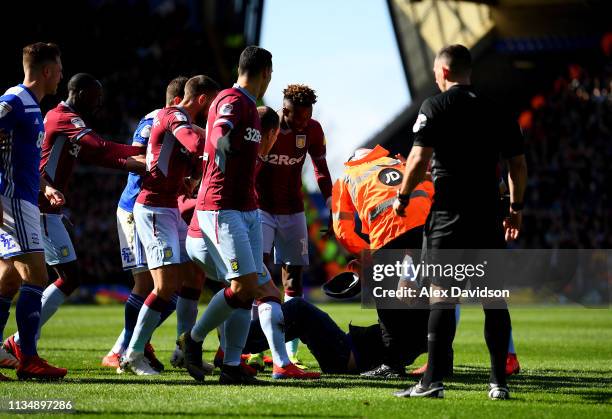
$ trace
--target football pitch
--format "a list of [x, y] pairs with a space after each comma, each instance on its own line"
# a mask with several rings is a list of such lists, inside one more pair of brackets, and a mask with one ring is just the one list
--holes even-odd
[[[576, 307], [544, 307], [516, 308], [511, 310], [515, 343], [523, 371], [509, 381], [512, 401], [491, 401], [487, 399], [488, 357], [483, 336], [483, 313], [478, 307], [463, 307], [455, 344], [455, 376], [446, 383], [446, 398], [441, 400], [425, 399], [396, 399], [391, 393], [410, 384], [413, 380], [374, 381], [347, 375], [324, 375], [320, 381], [275, 381], [272, 386], [258, 387], [222, 386], [218, 384], [218, 370], [202, 384], [195, 383], [183, 370], [173, 370], [168, 361], [174, 345], [176, 316], [172, 316], [155, 334], [153, 341], [158, 356], [168, 369], [161, 376], [150, 378], [116, 374], [113, 370], [100, 367], [100, 361], [113, 343], [123, 324], [123, 307], [118, 306], [64, 306], [45, 328], [40, 344], [40, 354], [52, 363], [70, 369], [67, 377], [61, 383], [15, 382], [0, 383], [0, 397], [3, 401], [33, 399], [42, 400], [59, 399], [72, 401], [75, 412], [70, 414], [54, 414], [53, 417], [117, 417], [128, 415], [135, 417], [324, 417], [343, 418], [356, 417], [499, 418], [516, 417], [559, 418], [612, 418], [612, 312], [608, 309], [588, 309]], [[354, 304], [321, 304], [345, 331], [350, 321], [358, 326], [375, 323], [375, 311], [362, 309]], [[208, 336], [205, 357], [210, 362], [217, 344], [216, 336]], [[312, 368], [317, 368], [316, 361], [301, 344], [300, 357]], [[15, 330], [14, 312], [6, 329], [7, 334]], [[0, 417], [21, 417], [13, 412], [2, 411]], [[259, 376], [271, 381], [269, 369]], [[14, 371], [2, 370], [7, 375], [15, 379]]]

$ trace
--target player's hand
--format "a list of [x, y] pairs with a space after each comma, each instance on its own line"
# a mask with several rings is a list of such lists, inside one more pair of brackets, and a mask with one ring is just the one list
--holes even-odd
[[137, 155], [126, 158], [126, 165], [125, 167], [127, 171], [139, 174], [140, 175], [144, 175], [146, 172], [146, 159], [144, 155]]
[[402, 154], [398, 153], [397, 153], [394, 157], [399, 160], [403, 165], [406, 161], [406, 159]]
[[510, 213], [508, 217], [503, 220], [503, 225], [505, 232], [505, 241], [511, 241], [515, 240], [518, 238], [522, 222], [522, 215], [521, 211], [516, 211], [510, 210]]
[[408, 204], [407, 203], [403, 203], [398, 199], [396, 199], [393, 204], [393, 209], [396, 215], [399, 216], [404, 217], [405, 215], [405, 210]]
[[48, 185], [46, 185], [44, 190], [44, 194], [50, 203], [52, 207], [59, 207], [65, 205], [65, 198], [63, 194], [58, 190]]

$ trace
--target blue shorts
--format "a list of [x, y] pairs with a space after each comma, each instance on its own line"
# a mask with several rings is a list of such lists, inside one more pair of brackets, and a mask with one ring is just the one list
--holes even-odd
[[274, 215], [259, 209], [262, 222], [263, 242], [264, 253], [271, 254], [273, 246], [274, 248], [274, 264], [282, 264], [304, 266], [309, 266], [308, 243], [308, 235], [305, 215], [304, 212], [289, 214]]
[[40, 225], [43, 235], [43, 245], [45, 253], [45, 259], [47, 264], [51, 266], [71, 262], [77, 259], [76, 253], [70, 236], [64, 224], [62, 214], [46, 214], [42, 213], [40, 219]]
[[197, 214], [199, 225], [202, 230], [207, 251], [219, 274], [219, 279], [228, 281], [234, 278], [252, 273], [263, 273], [263, 257], [261, 221], [257, 210], [244, 212], [235, 210], [201, 211], [197, 210]]
[[187, 262], [190, 260], [185, 248], [185, 242], [188, 226], [181, 217], [178, 208], [153, 207], [136, 203], [133, 211], [137, 232], [142, 242], [145, 251], [148, 268], [153, 269], [166, 265], [177, 264]]
[[0, 195], [3, 213], [3, 222], [0, 226], [0, 258], [6, 259], [23, 254], [33, 252], [44, 252], [41, 235], [40, 214], [39, 208], [35, 205], [27, 201]]

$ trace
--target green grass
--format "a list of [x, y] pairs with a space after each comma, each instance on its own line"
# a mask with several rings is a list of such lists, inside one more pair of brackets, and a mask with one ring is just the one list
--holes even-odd
[[[108, 350], [122, 326], [122, 308], [118, 306], [65, 306], [45, 328], [40, 344], [41, 354], [55, 364], [69, 368], [69, 374], [63, 382], [53, 383], [23, 382], [0, 383], [0, 399], [68, 399], [73, 401], [77, 413], [64, 416], [116, 417], [129, 414], [144, 417], [199, 417], [203, 416], [280, 417], [379, 417], [476, 418], [537, 417], [612, 418], [612, 314], [610, 310], [576, 308], [518, 308], [512, 311], [514, 335], [523, 371], [510, 381], [513, 400], [492, 402], [487, 399], [488, 358], [482, 332], [483, 312], [475, 307], [464, 307], [455, 343], [455, 377], [446, 383], [446, 398], [442, 400], [414, 400], [393, 398], [391, 392], [409, 385], [411, 381], [372, 381], [353, 376], [326, 376], [318, 382], [275, 382], [273, 386], [250, 388], [218, 385], [217, 377], [209, 377], [204, 384], [196, 384], [184, 371], [170, 370], [159, 377], [148, 378], [117, 374], [99, 366], [100, 359]], [[345, 330], [350, 320], [359, 325], [367, 325], [375, 321], [375, 311], [361, 310], [358, 305], [322, 305]], [[174, 339], [175, 315], [155, 335], [153, 342], [161, 359], [167, 366]], [[212, 335], [206, 342], [206, 358], [210, 360], [217, 343]], [[301, 355], [309, 366], [316, 369], [316, 362], [302, 345]], [[13, 315], [6, 332], [15, 330]], [[0, 417], [19, 417], [11, 413], [0, 412]], [[5, 370], [5, 374], [15, 378], [14, 372]]]

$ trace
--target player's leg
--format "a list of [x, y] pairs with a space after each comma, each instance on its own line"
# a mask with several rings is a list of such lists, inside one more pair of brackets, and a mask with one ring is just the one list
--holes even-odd
[[483, 308], [485, 315], [484, 331], [485, 339], [490, 355], [491, 372], [489, 381], [491, 389], [488, 396], [493, 399], [504, 399], [509, 398], [509, 391], [507, 386], [506, 373], [506, 361], [511, 330], [511, 322], [509, 312], [505, 300], [495, 300], [491, 301], [483, 302]]
[[154, 286], [153, 290], [147, 297], [139, 313], [132, 337], [126, 351], [124, 359], [121, 363], [122, 369], [128, 368], [138, 375], [152, 375], [159, 374], [144, 359], [145, 347], [159, 324], [163, 314], [171, 303], [173, 297], [176, 292], [180, 282], [180, 264], [181, 253], [178, 230], [178, 210], [170, 208], [158, 208], [148, 207], [137, 203], [134, 208], [134, 216], [137, 230], [145, 247], [148, 265], [153, 278]]
[[134, 281], [134, 285], [131, 292], [126, 301], [124, 309], [124, 327], [113, 346], [107, 355], [103, 358], [102, 365], [115, 368], [119, 367], [119, 362], [120, 358], [124, 353], [131, 339], [137, 321], [138, 315], [146, 298], [153, 289], [153, 279], [147, 268], [140, 268], [132, 271]]
[[[226, 350], [222, 371], [235, 372], [240, 379], [242, 373], [239, 366], [241, 353], [248, 330], [251, 306], [258, 286], [258, 273], [262, 268], [261, 231], [260, 219], [255, 211], [244, 213], [232, 210], [223, 210], [219, 211], [197, 211], [198, 220], [203, 232], [208, 252], [223, 278], [231, 281], [231, 285], [213, 296], [206, 310], [196, 322], [190, 333], [181, 336], [188, 371], [196, 380], [203, 381], [205, 373], [201, 366], [201, 346], [207, 334], [232, 316], [236, 316], [232, 321], [233, 328], [225, 328]], [[235, 315], [236, 309], [240, 311]]]
[[513, 338], [512, 327], [510, 331], [508, 351], [506, 362], [506, 375], [508, 376], [520, 373], [520, 364], [517, 356]]
[[[0, 342], [4, 341], [3, 335], [10, 313], [10, 307], [13, 299], [19, 290], [21, 283], [21, 278], [10, 260], [6, 260], [0, 259]], [[0, 346], [0, 367], [5, 368], [16, 368], [19, 362], [15, 356], [7, 350], [4, 346]]]
[[3, 212], [3, 222], [0, 226], [0, 233], [3, 238], [0, 250], [0, 256], [11, 263], [21, 280], [21, 285], [16, 307], [16, 319], [18, 331], [22, 337], [21, 345], [16, 343], [11, 335], [3, 346], [20, 361], [17, 371], [18, 377], [22, 379], [31, 378], [56, 379], [66, 376], [67, 370], [53, 367], [38, 357], [36, 341], [40, 318], [42, 291], [48, 280], [44, 256], [44, 251], [41, 243], [40, 212], [36, 206], [26, 201], [8, 198], [1, 196]]
[[117, 228], [123, 271], [131, 271], [134, 283], [125, 305], [124, 312], [124, 326], [111, 349], [102, 360], [102, 366], [117, 368], [121, 357], [130, 341], [139, 312], [145, 299], [153, 287], [152, 277], [148, 271], [144, 249], [137, 233], [133, 213], [118, 207], [116, 212]]
[[[302, 212], [294, 214], [276, 216], [278, 223], [277, 233], [275, 237], [275, 264], [282, 264], [282, 280], [284, 291], [284, 301], [287, 302], [296, 297], [303, 298], [303, 290], [302, 277], [304, 266], [309, 265], [308, 244], [308, 235], [305, 214]], [[300, 364], [297, 356], [299, 340], [295, 339], [287, 343], [287, 351], [293, 363]]]
[[41, 302], [44, 284], [48, 282], [45, 260], [42, 252], [21, 254], [12, 258], [15, 268], [23, 280], [16, 306], [16, 321], [21, 340], [18, 346], [20, 354], [19, 359], [20, 363], [17, 369], [17, 376], [21, 379], [33, 378], [54, 379], [65, 377], [67, 369], [53, 367], [38, 356], [36, 338], [40, 325]]
[[[46, 263], [50, 266], [52, 266], [58, 275], [58, 279], [51, 284], [44, 284], [46, 287], [43, 293], [42, 298], [40, 318], [40, 326], [41, 328], [56, 312], [66, 299], [79, 285], [79, 278], [76, 253], [72, 241], [64, 223], [63, 216], [58, 214], [41, 214], [40, 219]], [[20, 339], [19, 334], [15, 334], [15, 340], [19, 345]], [[40, 329], [36, 338], [40, 338]]]
[[[272, 258], [271, 258], [273, 247], [275, 234], [276, 234], [277, 223], [276, 219], [272, 214], [260, 209], [259, 212], [260, 218], [262, 222], [262, 238], [263, 260], [263, 265], [267, 268], [269, 273], [272, 272]], [[257, 301], [254, 301], [252, 311], [252, 319], [258, 319], [259, 314]]]

